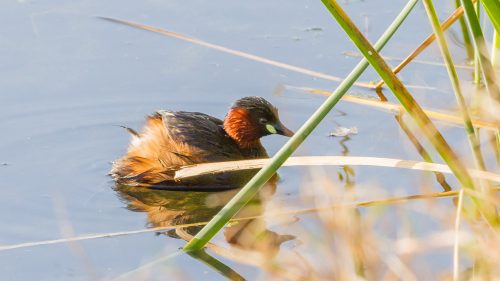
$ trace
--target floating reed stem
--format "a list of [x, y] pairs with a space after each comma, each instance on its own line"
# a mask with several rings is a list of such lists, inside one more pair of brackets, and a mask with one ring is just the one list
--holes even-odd
[[[399, 168], [426, 171], [438, 172], [452, 174], [452, 172], [447, 165], [441, 164], [409, 160], [375, 157], [349, 156], [302, 156], [298, 157], [289, 157], [281, 166], [369, 166], [380, 167]], [[264, 159], [256, 159], [205, 163], [181, 167], [175, 174], [175, 179], [180, 180], [197, 176], [210, 174], [214, 174], [232, 171], [237, 171], [254, 169], [258, 169], [263, 167], [272, 160], [266, 158]], [[479, 170], [468, 170], [473, 178], [489, 180], [500, 184], [500, 174], [491, 173]]]

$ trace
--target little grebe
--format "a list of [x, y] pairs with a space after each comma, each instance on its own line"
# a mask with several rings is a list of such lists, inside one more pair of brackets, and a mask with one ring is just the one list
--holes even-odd
[[293, 133], [280, 122], [277, 109], [264, 99], [260, 97], [246, 97], [236, 101], [232, 106], [223, 121], [203, 113], [178, 111], [159, 111], [147, 117], [145, 126], [140, 134], [128, 128], [132, 135], [132, 140], [126, 155], [114, 162], [111, 172], [112, 176], [118, 184], [138, 186], [148, 186], [162, 188], [195, 188], [209, 186], [214, 189], [239, 187], [253, 176], [256, 171], [236, 172], [204, 176], [179, 182], [174, 181], [174, 173], [182, 166], [202, 163], [261, 158], [269, 157], [260, 141], [261, 137], [272, 134], [279, 134], [292, 137]]

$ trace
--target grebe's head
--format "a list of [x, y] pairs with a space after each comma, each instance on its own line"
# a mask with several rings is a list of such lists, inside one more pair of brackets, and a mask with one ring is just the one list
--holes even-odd
[[261, 97], [251, 96], [253, 97], [245, 97], [236, 101], [230, 109], [224, 121], [224, 128], [228, 135], [232, 138], [242, 147], [250, 147], [257, 142], [261, 137], [272, 134], [278, 134], [290, 137], [293, 136], [293, 132], [284, 126], [279, 119], [278, 110], [270, 103]]

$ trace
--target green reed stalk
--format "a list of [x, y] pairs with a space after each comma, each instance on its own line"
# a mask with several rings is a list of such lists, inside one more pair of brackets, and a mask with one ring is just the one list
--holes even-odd
[[[479, 87], [481, 83], [481, 76], [480, 61], [479, 63], [480, 58], [477, 49], [474, 49], [474, 83], [475, 83], [477, 87]], [[478, 22], [480, 21], [481, 12], [480, 5], [480, 1], [477, 1], [474, 8], [476, 16], [477, 16]]]
[[494, 137], [493, 137], [491, 142], [492, 142], [493, 149], [496, 157], [497, 165], [500, 169], [500, 130], [496, 130], [496, 132], [494, 132]]
[[[498, 62], [498, 56], [500, 45], [500, 33], [499, 31], [495, 29], [493, 36], [492, 44], [491, 57], [491, 61], [493, 69], [495, 75]], [[500, 167], [500, 129], [495, 132], [494, 139], [492, 144], [493, 144], [494, 153], [496, 153], [496, 159], [498, 167]]]
[[500, 45], [500, 32], [496, 30], [495, 30], [493, 35], [492, 44], [491, 57], [491, 61], [494, 73], [496, 70], [496, 69], [498, 61], [498, 56]]
[[[464, 98], [462, 92], [458, 76], [442, 29], [441, 29], [439, 20], [436, 13], [432, 0], [424, 0], [424, 6], [436, 37], [442, 55], [445, 62], [448, 74], [464, 121], [464, 125], [477, 169], [485, 171], [486, 169], [485, 163], [481, 151], [480, 142], [472, 123], [468, 109]], [[483, 184], [487, 187], [486, 183]]]
[[[344, 30], [345, 32], [385, 82], [405, 109], [416, 122], [420, 129], [429, 140], [453, 172], [462, 185], [468, 189], [475, 189], [473, 181], [465, 167], [459, 160], [457, 156], [425, 113], [398, 78], [395, 75], [390, 68], [350, 19], [340, 6], [335, 0], [322, 0], [323, 3], [330, 12], [337, 22]], [[495, 212], [488, 208], [485, 208], [480, 200], [474, 199], [477, 206], [488, 221], [493, 224], [497, 224], [497, 217]]]
[[432, 0], [424, 0], [424, 6], [427, 12], [428, 17], [431, 24], [444, 60], [455, 95], [464, 121], [464, 126], [468, 136], [469, 140], [476, 162], [476, 169], [485, 170], [485, 164], [480, 151], [480, 145], [479, 140], [476, 135], [476, 132], [472, 123], [468, 109], [464, 98], [462, 92], [458, 76], [442, 29], [441, 29], [439, 20], [436, 13]]
[[[500, 102], [500, 90], [497, 83], [496, 85], [496, 80], [486, 44], [476, 13], [475, 13], [473, 4], [471, 0], [461, 0], [462, 5], [464, 9], [467, 24], [472, 36], [474, 48], [476, 52], [479, 56], [479, 64], [481, 71], [481, 73], [485, 81], [486, 88], [491, 98], [497, 102]], [[500, 17], [500, 14], [497, 14], [490, 17], [495, 19]], [[496, 0], [497, 4], [498, 6], [498, 0]]]
[[481, 0], [483, 6], [497, 33], [500, 33], [500, 1], [498, 0]]
[[[492, 100], [496, 101], [497, 105], [500, 103], [500, 89], [497, 83], [494, 69], [490, 59], [483, 34], [471, 0], [461, 0], [465, 15], [468, 27], [472, 35], [474, 48], [477, 54], [479, 54], [479, 65], [484, 78], [487, 91]], [[499, 0], [483, 0], [483, 4], [488, 15], [494, 26], [497, 33], [500, 31], [500, 4]], [[498, 163], [500, 157], [499, 153], [500, 149], [500, 133], [498, 129], [495, 133], [496, 145], [495, 149], [497, 154], [496, 157]], [[494, 107], [493, 110], [497, 110]]]
[[245, 279], [238, 273], [230, 267], [222, 262], [213, 257], [208, 254], [203, 250], [198, 251], [194, 251], [188, 252], [190, 256], [202, 262], [220, 274], [228, 280], [237, 281], [244, 281]]
[[[471, 43], [470, 35], [469, 35], [465, 21], [464, 17], [459, 17], [459, 22], [464, 42], [464, 47], [466, 51], [468, 60], [470, 61], [473, 59], [474, 55], [474, 50]], [[455, 0], [455, 5], [457, 9], [461, 6], [460, 1], [461, 0]]]
[[[184, 251], [195, 251], [201, 249], [243, 206], [253, 198], [258, 191], [276, 172], [286, 160], [298, 147], [325, 117], [360, 76], [369, 65], [366, 59], [363, 59], [341, 83], [328, 99], [319, 107], [294, 135], [272, 158], [228, 203], [223, 208], [195, 237], [184, 246]], [[375, 47], [378, 51], [385, 45], [402, 23], [418, 1], [419, 0], [410, 0], [376, 43]]]

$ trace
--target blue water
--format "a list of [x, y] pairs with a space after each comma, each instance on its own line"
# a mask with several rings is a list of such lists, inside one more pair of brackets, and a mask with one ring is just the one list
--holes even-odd
[[[289, 85], [333, 89], [338, 83], [316, 78], [251, 61], [174, 39], [101, 20], [97, 16], [113, 17], [165, 28], [234, 49], [341, 77], [345, 77], [359, 60], [342, 54], [355, 49], [328, 14], [320, 1], [154, 1], [3, 1], [0, 11], [0, 90], [0, 130], [3, 136], [0, 141], [0, 184], [2, 192], [0, 208], [0, 246], [89, 234], [145, 229], [148, 225], [145, 212], [131, 212], [113, 189], [114, 184], [107, 174], [112, 161], [124, 153], [130, 137], [118, 124], [139, 129], [145, 116], [159, 109], [199, 111], [223, 118], [230, 104], [241, 96], [262, 95], [279, 108], [282, 121], [290, 128], [296, 130], [325, 98], [286, 90], [280, 97], [273, 94], [280, 85]], [[157, 258], [175, 252], [185, 241], [151, 233], [133, 235], [0, 251], [1, 280], [89, 280], [117, 277]], [[390, 113], [341, 102], [299, 149], [296, 155], [342, 155], [342, 138], [327, 137], [338, 126], [357, 127], [359, 132], [344, 143], [349, 155], [387, 157], [421, 160]], [[355, 168], [354, 182], [358, 183], [360, 199], [369, 199], [366, 190], [371, 184], [389, 194], [416, 194], [422, 176], [417, 172], [378, 168]], [[444, 69], [436, 66], [412, 65], [400, 75], [406, 83], [438, 87], [439, 91], [414, 90], [415, 97], [426, 105], [449, 109], [453, 99]], [[362, 28], [368, 20], [366, 36], [374, 42], [406, 2], [394, 0], [388, 8], [383, 0], [342, 2], [348, 13]], [[418, 6], [383, 54], [402, 58], [431, 31], [422, 8]], [[180, 255], [171, 263], [157, 265], [148, 280], [163, 280], [162, 267], [175, 279], [182, 279], [182, 271], [197, 280], [216, 280], [221, 277], [215, 271], [188, 256]], [[272, 201], [293, 208], [302, 189], [307, 186], [308, 168], [283, 168], [280, 172], [282, 179]], [[262, 274], [259, 268], [220, 258], [244, 277], [253, 279]], [[461, 128], [445, 129], [445, 134], [456, 148], [467, 147]], [[262, 140], [270, 154], [274, 154], [287, 139], [272, 135]], [[420, 59], [440, 61], [438, 49], [431, 47]], [[324, 169], [334, 180], [336, 188], [342, 189], [344, 184], [337, 179], [340, 168]], [[270, 223], [270, 230], [279, 229], [282, 234], [298, 234], [292, 229]], [[308, 217], [300, 217], [293, 227], [311, 226]], [[457, 60], [464, 61], [466, 56], [459, 45], [451, 45], [458, 55]], [[419, 217], [419, 231], [427, 234], [426, 225], [434, 224]], [[362, 81], [377, 81], [377, 75], [369, 69]], [[446, 15], [452, 7], [451, 0], [440, 9], [440, 16]], [[358, 94], [373, 95], [371, 91], [353, 87]], [[228, 247], [220, 234], [215, 241]], [[439, 186], [430, 179], [430, 184], [439, 192]], [[430, 264], [430, 270], [442, 270]], [[171, 264], [178, 269], [167, 269]], [[470, 72], [463, 71], [468, 79]]]

